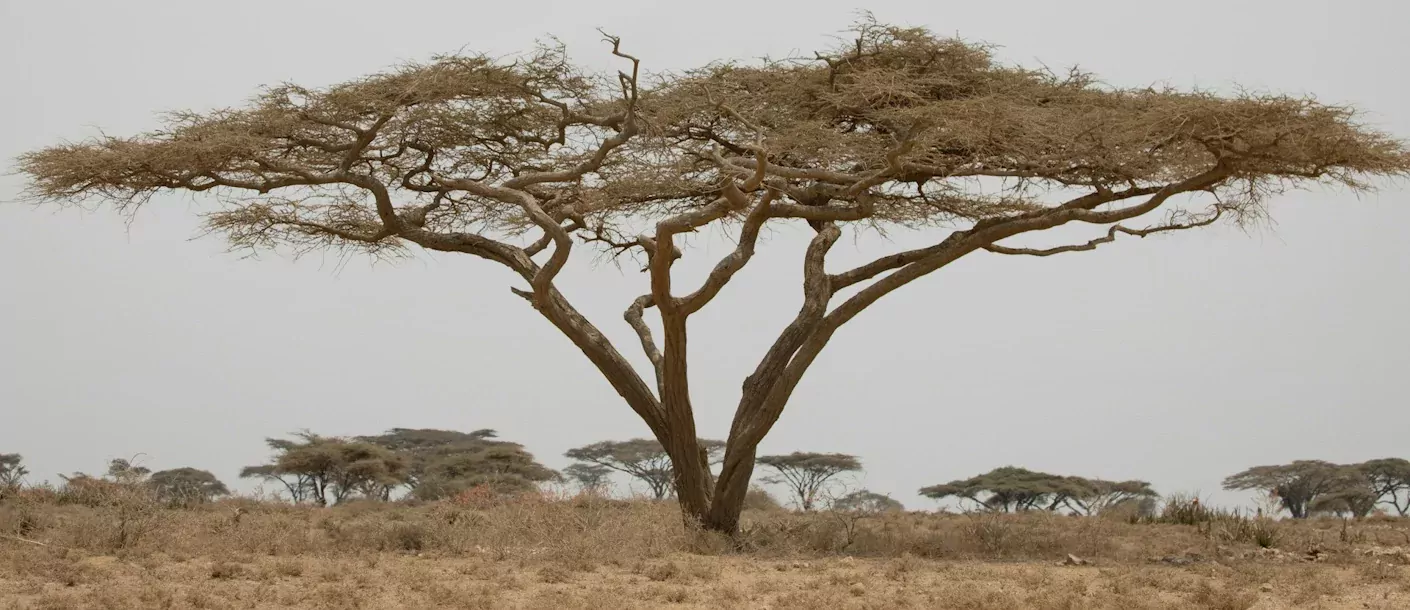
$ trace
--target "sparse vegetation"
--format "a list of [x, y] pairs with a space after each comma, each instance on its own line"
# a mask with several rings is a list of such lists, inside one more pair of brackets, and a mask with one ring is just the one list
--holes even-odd
[[[882, 512], [847, 522], [836, 512], [746, 511], [740, 544], [721, 544], [714, 534], [687, 527], [668, 503], [606, 499], [595, 495], [497, 494], [478, 504], [447, 499], [423, 504], [356, 502], [330, 507], [231, 498], [174, 509], [150, 494], [79, 505], [36, 487], [0, 502], [0, 603], [16, 607], [161, 607], [161, 599], [214, 600], [239, 598], [276, 607], [354, 607], [409, 607], [442, 608], [522, 606], [528, 601], [557, 608], [754, 607], [790, 608], [957, 607], [969, 608], [1088, 607], [1169, 609], [1245, 607], [1249, 599], [1274, 607], [1300, 607], [1314, 599], [1326, 608], [1357, 607], [1369, 600], [1397, 608], [1410, 601], [1410, 556], [1389, 546], [1410, 536], [1410, 521], [1361, 522], [1348, 543], [1338, 532], [1341, 522], [1312, 518], [1286, 521], [1273, 539], [1224, 531], [1235, 522], [1222, 512], [1190, 525], [1153, 520], [1136, 523], [1039, 511], [959, 515]], [[134, 510], [147, 518], [141, 536], [119, 535]], [[355, 597], [332, 595], [334, 589], [358, 591]]]

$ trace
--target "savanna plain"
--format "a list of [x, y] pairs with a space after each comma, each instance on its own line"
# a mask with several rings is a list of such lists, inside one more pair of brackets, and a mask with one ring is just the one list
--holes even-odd
[[1180, 609], [1410, 608], [1410, 520], [1396, 518], [1275, 520], [1200, 507], [1182, 498], [1169, 498], [1158, 515], [1078, 517], [1040, 511], [1014, 514], [832, 511], [792, 512], [762, 504], [747, 510], [741, 534], [734, 540], [690, 529], [673, 503], [548, 493], [478, 497], [471, 495], [420, 504], [353, 502], [325, 509], [237, 497], [175, 509], [141, 494], [112, 490], [81, 497], [36, 487], [0, 499], [0, 608], [17, 610], [191, 608], [733, 608]]

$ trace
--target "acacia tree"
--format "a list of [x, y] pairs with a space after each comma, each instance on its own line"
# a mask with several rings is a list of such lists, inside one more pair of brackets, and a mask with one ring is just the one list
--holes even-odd
[[[558, 474], [541, 464], [520, 444], [499, 440], [496, 430], [484, 429], [467, 433], [448, 430], [395, 428], [380, 435], [357, 437], [358, 441], [382, 447], [399, 456], [406, 465], [401, 478], [409, 487], [411, 496], [424, 500], [440, 499], [476, 485], [488, 485], [497, 491], [514, 492], [531, 488], [540, 482], [556, 478]], [[391, 493], [388, 489], [382, 497]]]
[[[674, 490], [675, 475], [671, 455], [658, 440], [637, 438], [624, 441], [603, 441], [568, 450], [564, 456], [580, 462], [602, 466], [628, 475], [646, 484], [654, 498], [658, 500], [665, 498]], [[718, 462], [726, 444], [719, 440], [699, 439], [698, 443], [699, 451], [704, 453], [702, 460], [708, 466]]]
[[[1227, 477], [1222, 483], [1225, 490], [1258, 490], [1270, 493], [1291, 516], [1298, 519], [1305, 518], [1329, 496], [1345, 489], [1346, 472], [1343, 466], [1319, 460], [1300, 460], [1284, 465], [1256, 466]], [[1334, 505], [1320, 505], [1329, 508]]]
[[[291, 472], [279, 467], [277, 460], [271, 463], [247, 466], [240, 471], [239, 478], [253, 478], [276, 482], [282, 485], [288, 493], [291, 503], [300, 504], [309, 501], [315, 501], [315, 483], [311, 474], [300, 471]], [[266, 438], [266, 445], [279, 456], [297, 448], [301, 443], [296, 440], [272, 438]], [[293, 435], [307, 443], [318, 437], [305, 431]]]
[[757, 463], [775, 470], [776, 475], [764, 480], [769, 483], [781, 483], [789, 488], [802, 510], [811, 511], [820, 496], [837, 475], [847, 472], [861, 471], [862, 467], [860, 460], [855, 456], [837, 453], [795, 452], [785, 455], [760, 456]]
[[1371, 487], [1377, 503], [1387, 504], [1394, 508], [1400, 516], [1406, 516], [1410, 511], [1410, 461], [1400, 458], [1383, 458], [1370, 461], [1357, 465], [1358, 470], [1365, 476]]
[[19, 454], [0, 454], [0, 491], [18, 488], [29, 471], [23, 465], [23, 457]]
[[902, 503], [888, 496], [865, 489], [861, 489], [847, 494], [833, 501], [830, 506], [831, 510], [868, 514], [874, 514], [888, 512], [900, 512], [905, 510]]
[[610, 483], [610, 477], [613, 469], [599, 464], [585, 463], [574, 463], [563, 469], [563, 474], [577, 483], [583, 492], [594, 493], [604, 493]]
[[153, 487], [159, 501], [178, 506], [187, 506], [208, 502], [217, 497], [230, 494], [228, 489], [212, 472], [188, 467], [153, 472], [146, 481]]
[[113, 481], [122, 484], [134, 484], [143, 482], [152, 472], [149, 468], [135, 464], [132, 460], [121, 458], [113, 458], [109, 463], [106, 476]]
[[1035, 510], [1051, 510], [1057, 507], [1064, 498], [1076, 497], [1088, 492], [1084, 480], [1073, 477], [1066, 477], [1010, 466], [1006, 466], [966, 479], [925, 487], [918, 491], [921, 495], [938, 500], [953, 497], [970, 501], [982, 510], [1008, 512]]
[[281, 481], [289, 490], [295, 502], [306, 499], [320, 506], [340, 503], [357, 495], [371, 499], [388, 500], [392, 490], [406, 481], [407, 462], [405, 458], [383, 447], [367, 442], [322, 436], [306, 431], [294, 434], [298, 441], [266, 440], [276, 454], [269, 464], [246, 467], [241, 473], [241, 477], [257, 477]]
[[[644, 83], [637, 60], [610, 38], [613, 53], [631, 67], [611, 77], [579, 71], [557, 47], [503, 62], [484, 56], [450, 56], [322, 89], [286, 85], [269, 88], [242, 109], [175, 113], [158, 132], [57, 145], [19, 157], [39, 201], [104, 200], [129, 213], [160, 191], [187, 191], [223, 195], [205, 222], [237, 247], [349, 248], [383, 254], [407, 247], [468, 254], [505, 267], [523, 282], [513, 289], [586, 355], [669, 453], [682, 512], [711, 529], [734, 533], [761, 442], [822, 349], [842, 326], [897, 289], [975, 253], [1038, 256], [1095, 249], [1115, 240], [1261, 217], [1269, 197], [1291, 186], [1322, 182], [1364, 188], [1367, 176], [1404, 175], [1410, 167], [1403, 143], [1358, 123], [1352, 109], [1295, 97], [1111, 88], [1080, 72], [1060, 74], [999, 64], [986, 47], [863, 20], [853, 41], [806, 58], [722, 63]], [[687, 320], [714, 300], [752, 258], [764, 227], [797, 223], [814, 231], [802, 258], [802, 305], [742, 384], [718, 478], [712, 475], [698, 442], [687, 372]], [[649, 288], [625, 309], [651, 367], [641, 372], [556, 288], [577, 236], [593, 247], [645, 256]], [[827, 255], [842, 235], [900, 228], [935, 236], [931, 246], [885, 254], [857, 267], [829, 270]], [[733, 228], [738, 244], [696, 285], [674, 276], [683, 235], [710, 227]], [[1069, 225], [1097, 227], [1101, 235], [1082, 243], [1044, 247], [1008, 244], [1007, 240]], [[1141, 227], [1122, 224], [1165, 211], [1165, 216]], [[644, 314], [656, 313], [660, 343]]]
[[1065, 477], [1066, 485], [1060, 487], [1052, 502], [1052, 508], [1059, 506], [1067, 508], [1075, 514], [1086, 515], [1096, 515], [1119, 506], [1155, 499], [1160, 495], [1147, 482], [1138, 480], [1120, 481], [1111, 481], [1100, 479], [1088, 479], [1080, 477]]

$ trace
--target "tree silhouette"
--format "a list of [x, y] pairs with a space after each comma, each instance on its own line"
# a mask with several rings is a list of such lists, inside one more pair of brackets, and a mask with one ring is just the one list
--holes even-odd
[[862, 489], [843, 496], [835, 500], [830, 507], [834, 510], [871, 514], [889, 512], [900, 512], [905, 510], [902, 503], [888, 496]]
[[1406, 516], [1410, 511], [1410, 461], [1399, 458], [1381, 458], [1360, 464], [1356, 466], [1368, 480], [1378, 503], [1387, 504], [1394, 508], [1400, 516]]
[[564, 469], [563, 474], [577, 483], [583, 491], [593, 493], [602, 493], [610, 483], [610, 477], [613, 470], [609, 467], [598, 464], [586, 463], [574, 463]]
[[160, 471], [151, 474], [147, 481], [155, 490], [158, 500], [174, 506], [189, 506], [208, 502], [217, 497], [230, 494], [228, 488], [214, 475], [208, 471], [187, 467]]
[[[673, 492], [676, 478], [671, 457], [665, 448], [657, 440], [637, 438], [625, 441], [603, 441], [568, 450], [564, 456], [582, 462], [600, 466], [624, 473], [646, 484], [654, 499], [663, 499]], [[724, 449], [725, 442], [700, 438], [698, 445], [705, 454], [703, 463], [716, 464]]]
[[1300, 460], [1284, 465], [1256, 466], [1227, 477], [1222, 483], [1225, 490], [1258, 490], [1268, 492], [1275, 496], [1282, 508], [1286, 509], [1293, 518], [1306, 518], [1319, 501], [1334, 493], [1344, 489], [1346, 472], [1342, 466], [1319, 460]]
[[837, 475], [846, 472], [853, 472], [862, 470], [861, 461], [855, 456], [837, 453], [794, 452], [790, 454], [758, 457], [758, 463], [775, 471], [776, 475], [764, 480], [770, 483], [778, 483], [787, 485], [803, 511], [812, 511], [821, 494]]
[[358, 437], [359, 441], [382, 447], [401, 457], [406, 463], [405, 480], [413, 497], [424, 500], [433, 500], [449, 496], [474, 486], [485, 485], [502, 492], [516, 492], [533, 488], [537, 483], [557, 478], [558, 474], [541, 464], [519, 444], [498, 440], [496, 431], [485, 429], [467, 433], [447, 430], [394, 428], [381, 435]]
[[28, 471], [23, 464], [23, 457], [19, 454], [0, 454], [0, 492], [11, 489], [18, 488], [22, 483]]
[[241, 476], [279, 480], [288, 487], [296, 502], [305, 498], [320, 506], [339, 503], [358, 495], [372, 499], [387, 500], [395, 487], [405, 482], [407, 465], [403, 457], [372, 443], [322, 436], [305, 431], [294, 435], [298, 441], [266, 440], [276, 454], [271, 463], [243, 468]]
[[[618, 75], [591, 74], [573, 65], [559, 46], [503, 61], [482, 55], [447, 56], [325, 88], [269, 87], [243, 109], [170, 113], [167, 124], [152, 133], [55, 145], [18, 158], [37, 201], [73, 203], [97, 198], [129, 213], [160, 192], [183, 191], [216, 195], [205, 225], [237, 248], [348, 249], [393, 256], [411, 247], [474, 256], [509, 270], [520, 286], [510, 288], [578, 348], [651, 431], [674, 463], [675, 487], [684, 515], [716, 531], [735, 533], [759, 448], [817, 356], [839, 329], [887, 294], [975, 253], [1042, 257], [1103, 247], [1121, 239], [1265, 217], [1270, 198], [1289, 188], [1322, 182], [1369, 189], [1368, 178], [1410, 172], [1404, 144], [1364, 125], [1350, 108], [1289, 96], [1114, 88], [1079, 70], [1061, 74], [1000, 64], [990, 47], [864, 19], [855, 26], [851, 40], [810, 56], [752, 62], [719, 62], [640, 83], [640, 61], [609, 36], [611, 51], [625, 66]], [[764, 230], [785, 225], [812, 232], [801, 259], [801, 306], [743, 382], [718, 478], [700, 449], [688, 377], [688, 319], [709, 305], [753, 258]], [[623, 299], [625, 315], [650, 366], [641, 371], [557, 288], [577, 246], [643, 258], [648, 287]], [[911, 229], [929, 237], [927, 246], [879, 255], [859, 266], [828, 271], [827, 256], [844, 232], [879, 233]], [[695, 286], [672, 274], [675, 262], [688, 254], [682, 236], [714, 227], [733, 232], [737, 245]], [[1062, 227], [1092, 227], [1095, 237], [1068, 245], [1038, 246], [1029, 237]], [[554, 382], [553, 372], [534, 370], [535, 383]], [[738, 293], [751, 309], [769, 305]], [[661, 342], [644, 314], [656, 315]]]
[[1092, 514], [1121, 502], [1154, 494], [1144, 482], [1137, 481], [1118, 483], [1038, 472], [1018, 467], [1005, 466], [971, 478], [926, 487], [919, 490], [921, 495], [938, 500], [953, 497], [969, 501], [982, 510], [1007, 512], [1037, 510], [1054, 510], [1065, 506], [1078, 513]]

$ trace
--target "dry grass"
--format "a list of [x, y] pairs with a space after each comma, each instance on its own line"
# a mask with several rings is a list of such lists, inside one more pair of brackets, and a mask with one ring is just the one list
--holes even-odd
[[[525, 499], [472, 506], [442, 503], [419, 506], [365, 504], [323, 509], [235, 500], [188, 511], [148, 506], [133, 498], [94, 505], [61, 505], [43, 497], [23, 497], [0, 504], [0, 597], [0, 609], [133, 608], [775, 608], [1084, 608], [1141, 609], [1410, 608], [1410, 556], [1392, 547], [1410, 540], [1410, 524], [1382, 519], [1348, 525], [1337, 522], [1280, 523], [1274, 548], [1228, 535], [1227, 528], [1046, 515], [885, 515], [854, 522], [827, 514], [751, 513], [740, 545], [686, 529], [673, 505], [596, 499]], [[1071, 553], [1090, 565], [1058, 565]]]

